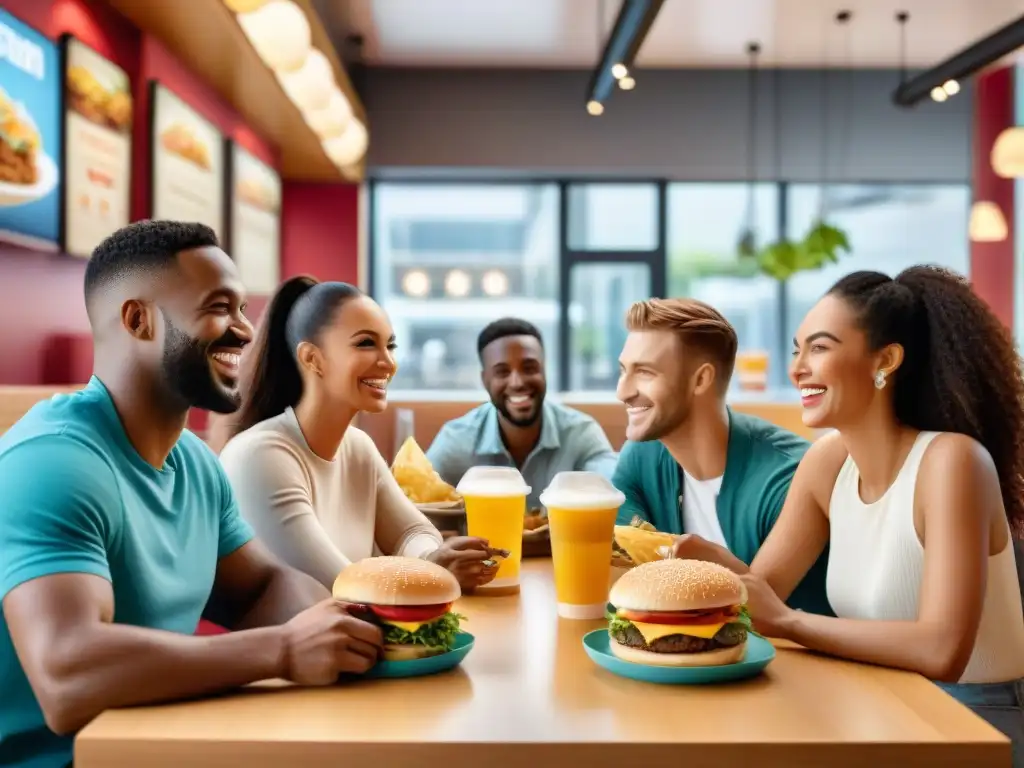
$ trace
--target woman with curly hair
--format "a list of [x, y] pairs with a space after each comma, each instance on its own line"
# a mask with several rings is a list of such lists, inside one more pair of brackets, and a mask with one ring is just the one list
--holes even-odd
[[[857, 272], [840, 279], [806, 316], [795, 338], [790, 377], [800, 391], [805, 425], [836, 430], [815, 442], [798, 467], [780, 519], [749, 568], [718, 546], [686, 535], [675, 545], [674, 556], [719, 561], [742, 574], [749, 593], [749, 609], [759, 630], [835, 656], [914, 671], [931, 678], [1015, 741], [1015, 766], [1024, 765], [1017, 743], [1024, 743], [1024, 618], [1013, 543], [1024, 527], [1024, 384], [1020, 361], [1009, 333], [962, 277], [937, 267], [913, 267], [892, 278], [877, 272]], [[837, 619], [791, 610], [784, 601], [828, 544], [827, 595]]]

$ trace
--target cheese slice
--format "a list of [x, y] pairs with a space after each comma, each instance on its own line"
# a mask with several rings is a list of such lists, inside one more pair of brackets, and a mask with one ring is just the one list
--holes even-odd
[[725, 622], [711, 624], [693, 625], [671, 625], [655, 624], [633, 621], [632, 623], [641, 634], [647, 644], [666, 636], [682, 634], [705, 639], [712, 639], [725, 624]]
[[405, 622], [386, 620], [381, 622], [391, 625], [408, 632], [413, 633], [425, 624], [429, 623], [431, 622]]

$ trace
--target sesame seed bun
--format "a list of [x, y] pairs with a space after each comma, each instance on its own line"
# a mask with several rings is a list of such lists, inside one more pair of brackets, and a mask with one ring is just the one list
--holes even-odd
[[696, 653], [664, 653], [648, 651], [623, 645], [611, 638], [609, 645], [613, 655], [624, 661], [651, 666], [692, 667], [722, 666], [739, 662], [743, 659], [746, 651], [746, 641], [734, 646]]
[[370, 557], [349, 565], [339, 575], [333, 584], [333, 596], [337, 599], [354, 603], [385, 606], [407, 606], [430, 605], [454, 602], [461, 596], [461, 588], [455, 576], [441, 566], [419, 558], [393, 556]]
[[717, 564], [698, 560], [664, 559], [642, 564], [629, 570], [617, 580], [610, 591], [609, 600], [617, 608], [638, 611], [663, 612], [705, 610], [741, 605], [747, 601], [746, 587], [738, 576], [728, 569]]

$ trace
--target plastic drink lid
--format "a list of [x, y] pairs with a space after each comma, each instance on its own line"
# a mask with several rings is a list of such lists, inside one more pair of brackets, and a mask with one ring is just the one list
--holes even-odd
[[489, 466], [476, 466], [468, 469], [461, 479], [456, 489], [462, 496], [491, 497], [511, 497], [528, 495], [532, 489], [525, 481], [520, 472], [516, 469], [511, 467]]
[[597, 473], [584, 471], [567, 471], [556, 474], [547, 488], [540, 496], [541, 503], [547, 508], [572, 509], [616, 509], [624, 503], [625, 495], [620, 491], [605, 477]]

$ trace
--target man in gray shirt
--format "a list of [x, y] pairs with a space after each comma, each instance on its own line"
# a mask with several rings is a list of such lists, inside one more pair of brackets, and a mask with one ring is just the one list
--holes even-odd
[[617, 455], [600, 425], [590, 415], [547, 400], [543, 341], [537, 328], [526, 320], [504, 317], [488, 325], [478, 337], [478, 351], [482, 366], [482, 380], [491, 401], [447, 423], [436, 437], [426, 453], [434, 467], [447, 482], [456, 485], [468, 468], [478, 465], [512, 466], [518, 468], [532, 489], [527, 501], [528, 510], [540, 509], [539, 496], [558, 472], [574, 470], [595, 471], [611, 479], [617, 462]]

